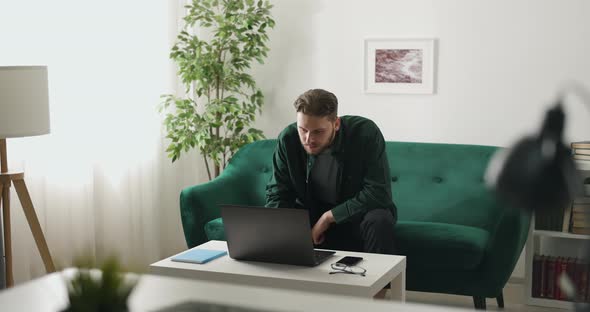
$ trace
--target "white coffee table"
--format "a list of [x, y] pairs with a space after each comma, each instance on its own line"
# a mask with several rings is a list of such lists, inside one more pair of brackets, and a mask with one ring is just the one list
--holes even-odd
[[[131, 276], [131, 278], [140, 278], [128, 301], [130, 312], [156, 311], [163, 308], [187, 302], [237, 307], [259, 311], [325, 311], [356, 312], [360, 311], [383, 312], [399, 311], [410, 312], [457, 312], [459, 308], [410, 303], [388, 302], [384, 300], [373, 300], [324, 294], [314, 294], [306, 292], [278, 289], [273, 289], [207, 281], [203, 281], [146, 274], [141, 276]], [[68, 306], [69, 300], [65, 281], [71, 279], [76, 272], [75, 268], [49, 274], [31, 281], [20, 284], [15, 287], [0, 291], [0, 310], [14, 312], [50, 312], [61, 311]], [[214, 311], [226, 311], [219, 308]]]
[[[194, 264], [170, 261], [170, 257], [157, 262], [150, 265], [150, 273], [169, 276], [264, 287], [278, 288], [328, 294], [342, 295], [371, 298], [391, 281], [391, 299], [405, 302], [405, 289], [406, 257], [402, 256], [336, 251], [335, 255], [316, 267], [308, 267], [248, 261], [239, 261], [232, 259], [227, 255], [204, 264]], [[358, 265], [366, 269], [366, 276], [347, 274], [328, 274], [332, 271], [330, 264], [335, 262], [343, 256], [359, 256], [364, 258]], [[225, 241], [210, 241], [194, 248], [218, 250], [227, 250], [227, 245]]]

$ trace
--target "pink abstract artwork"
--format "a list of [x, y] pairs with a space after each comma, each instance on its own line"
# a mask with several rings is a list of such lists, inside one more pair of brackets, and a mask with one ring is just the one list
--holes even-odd
[[423, 51], [420, 49], [375, 49], [375, 83], [422, 83]]

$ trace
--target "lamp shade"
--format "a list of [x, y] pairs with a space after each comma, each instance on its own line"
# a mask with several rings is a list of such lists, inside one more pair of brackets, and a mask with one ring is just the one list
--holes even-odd
[[0, 138], [7, 138], [33, 136], [50, 133], [48, 90], [47, 66], [0, 66]]

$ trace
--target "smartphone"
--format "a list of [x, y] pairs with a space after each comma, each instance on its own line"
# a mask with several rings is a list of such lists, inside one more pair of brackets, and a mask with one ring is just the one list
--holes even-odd
[[362, 257], [346, 256], [342, 258], [336, 262], [348, 266], [353, 266], [360, 262], [360, 261], [364, 259]]

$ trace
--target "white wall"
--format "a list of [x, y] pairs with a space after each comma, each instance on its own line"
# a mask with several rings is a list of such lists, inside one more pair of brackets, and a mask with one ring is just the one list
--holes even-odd
[[[266, 105], [257, 125], [270, 137], [275, 137], [286, 124], [295, 120], [292, 103], [299, 94], [310, 88], [325, 88], [339, 96], [341, 114], [357, 114], [371, 118], [381, 127], [386, 140], [475, 144], [508, 146], [521, 136], [537, 130], [544, 114], [565, 81], [575, 80], [590, 88], [590, 8], [590, 2], [585, 0], [519, 0], [478, 1], [466, 0], [415, 0], [411, 1], [387, 0], [344, 1], [339, 0], [274, 0], [273, 14], [278, 24], [271, 35], [271, 51], [265, 65], [257, 67], [256, 76], [266, 96]], [[437, 40], [436, 93], [432, 95], [370, 95], [362, 93], [362, 39], [375, 37], [396, 38], [433, 38]], [[584, 107], [576, 96], [568, 98], [564, 106], [567, 116], [566, 135], [569, 140], [590, 139], [590, 102]], [[524, 277], [524, 267], [521, 259], [513, 276]]]
[[[291, 104], [298, 95], [309, 88], [325, 88], [339, 96], [341, 114], [359, 114], [373, 119], [379, 124], [387, 140], [481, 144], [508, 146], [517, 138], [538, 128], [545, 110], [555, 98], [561, 84], [568, 80], [577, 80], [590, 88], [590, 19], [590, 3], [584, 0], [546, 1], [529, 0], [523, 1], [420, 0], [412, 1], [373, 0], [359, 1], [324, 0], [274, 0], [273, 12], [277, 25], [271, 36], [271, 51], [266, 63], [257, 69], [258, 80], [267, 97], [266, 106], [258, 124], [270, 138], [275, 136], [287, 122], [295, 120]], [[370, 95], [362, 93], [362, 39], [373, 37], [398, 38], [435, 38], [437, 42], [436, 94], [432, 95]], [[564, 105], [568, 115], [567, 134], [570, 139], [587, 139], [590, 132], [590, 110], [577, 102], [575, 97]]]
[[[16, 171], [24, 169], [29, 190], [55, 265], [59, 268], [70, 266], [78, 255], [95, 256], [99, 264], [107, 255], [116, 254], [126, 267], [138, 269], [186, 248], [179, 211], [179, 191], [186, 186], [203, 182], [205, 174], [200, 156], [193, 152], [172, 164], [164, 152], [167, 142], [161, 132], [162, 117], [156, 110], [161, 94], [175, 92], [178, 88], [175, 83], [176, 70], [168, 55], [177, 32], [176, 19], [178, 1], [122, 1], [30, 0], [26, 1], [0, 1], [0, 65], [48, 65], [49, 99], [51, 115], [51, 135], [8, 140], [9, 169]], [[44, 274], [45, 270], [14, 189], [12, 187], [11, 216], [15, 282], [19, 283]]]

